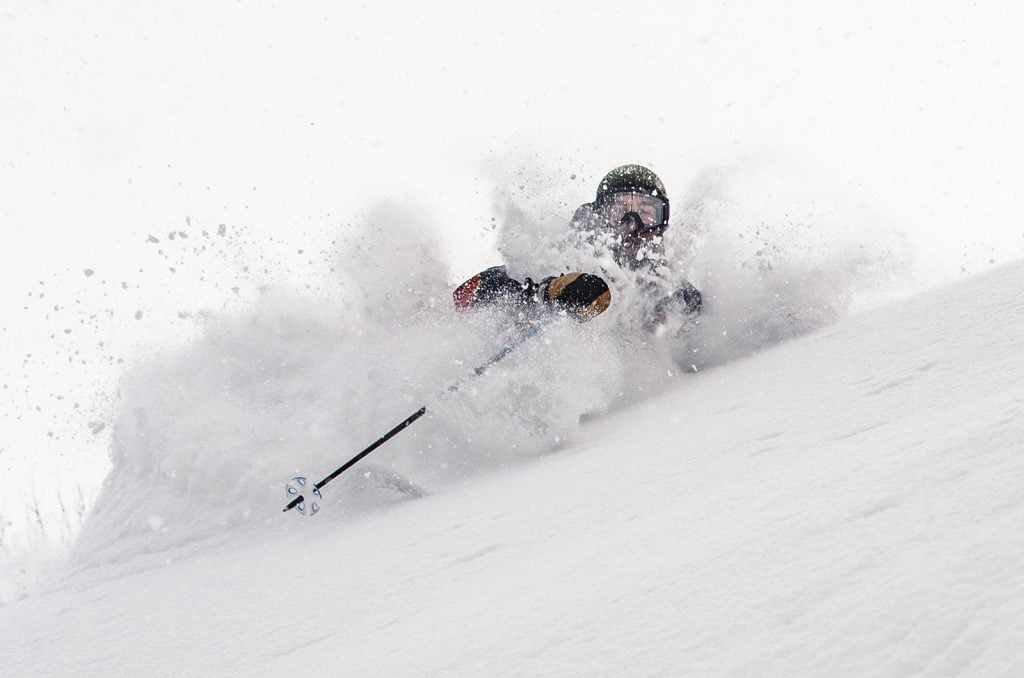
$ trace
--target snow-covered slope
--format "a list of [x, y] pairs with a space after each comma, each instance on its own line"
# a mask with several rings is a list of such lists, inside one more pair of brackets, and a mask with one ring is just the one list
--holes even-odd
[[[137, 504], [137, 520], [163, 539], [148, 538], [127, 518], [120, 549], [108, 520], [79, 555], [79, 569], [43, 592], [0, 609], [0, 663], [7, 675], [289, 675], [310, 670], [327, 675], [1024, 675], [1024, 422], [1024, 266], [1018, 265], [863, 314], [741, 360], [673, 379], [668, 388], [589, 422], [558, 450], [538, 458], [508, 459], [434, 483], [431, 495], [402, 502], [381, 496], [356, 507], [337, 500], [316, 520], [280, 514], [280, 484], [266, 488], [269, 506], [258, 506], [251, 492], [243, 497], [259, 519], [232, 520], [224, 507], [172, 502], [200, 483], [221, 483], [227, 504], [240, 498], [232, 477], [189, 477], [185, 488], [157, 496], [163, 515]], [[293, 399], [312, 396], [318, 365], [294, 376]], [[132, 516], [108, 496], [99, 506], [110, 516]], [[310, 462], [327, 470], [334, 451], [314, 450]], [[211, 511], [223, 526], [181, 519]], [[304, 421], [313, 440], [331, 423]], [[331, 497], [360, 489], [340, 483], [326, 490]], [[279, 473], [286, 477], [298, 457], [287, 457]], [[188, 536], [176, 540], [164, 527], [175, 526]], [[377, 409], [365, 420], [389, 419]]]

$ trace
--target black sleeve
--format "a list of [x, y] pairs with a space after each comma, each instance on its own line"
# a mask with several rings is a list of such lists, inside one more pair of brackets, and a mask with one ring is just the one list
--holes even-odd
[[521, 282], [509, 276], [504, 266], [496, 266], [485, 270], [461, 284], [453, 293], [455, 307], [459, 310], [468, 310], [482, 305], [499, 304], [516, 305], [532, 301], [536, 294], [538, 286], [528, 278]]

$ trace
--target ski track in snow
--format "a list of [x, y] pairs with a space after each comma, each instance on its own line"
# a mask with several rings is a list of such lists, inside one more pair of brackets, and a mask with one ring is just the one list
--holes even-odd
[[[19, 640], [4, 647], [0, 660], [16, 675], [282, 675], [303, 664], [351, 675], [1016, 675], [1024, 674], [1024, 577], [1018, 564], [1023, 545], [1024, 365], [1021, 361], [1024, 264], [856, 316], [752, 357], [682, 378], [659, 396], [638, 400], [588, 424], [557, 451], [527, 463], [496, 466], [412, 502], [369, 502], [373, 509], [355, 514], [335, 505], [315, 520], [279, 515], [145, 552], [101, 551], [47, 591], [0, 610], [0, 636]], [[284, 498], [268, 493], [272, 513]], [[205, 509], [200, 505], [181, 505], [181, 513]]]

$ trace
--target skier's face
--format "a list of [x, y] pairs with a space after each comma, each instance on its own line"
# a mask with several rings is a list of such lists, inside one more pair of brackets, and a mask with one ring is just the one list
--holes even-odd
[[617, 242], [612, 252], [618, 264], [636, 270], [645, 262], [660, 258], [662, 254], [662, 238], [666, 227], [665, 218], [665, 204], [661, 199], [654, 196], [629, 192], [614, 194], [608, 197], [601, 208]]
[[629, 212], [618, 223], [615, 234], [617, 243], [613, 250], [614, 257], [618, 264], [632, 269], [637, 269], [646, 262], [650, 263], [654, 260], [658, 259], [663, 255], [662, 238], [665, 227], [655, 228], [646, 227], [635, 213]]

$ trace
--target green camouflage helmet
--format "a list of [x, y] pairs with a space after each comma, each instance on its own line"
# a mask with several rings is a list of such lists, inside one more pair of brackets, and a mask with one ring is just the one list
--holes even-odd
[[596, 196], [596, 204], [601, 205], [606, 195], [623, 192], [631, 192], [644, 193], [662, 198], [667, 204], [668, 200], [664, 185], [658, 176], [651, 170], [640, 165], [631, 164], [618, 167], [607, 173], [599, 185]]

